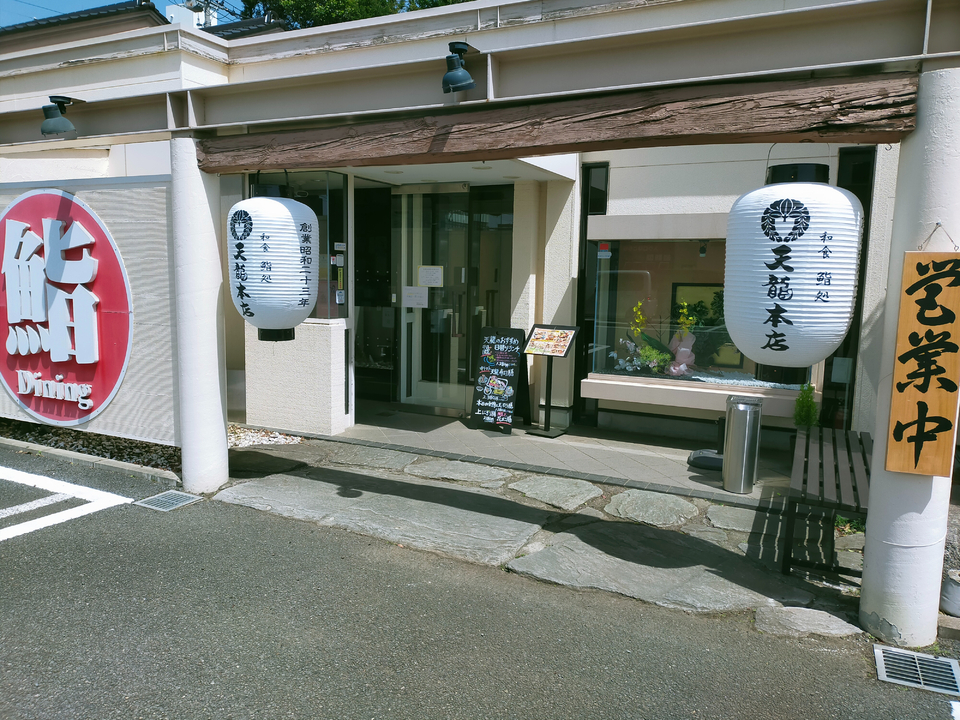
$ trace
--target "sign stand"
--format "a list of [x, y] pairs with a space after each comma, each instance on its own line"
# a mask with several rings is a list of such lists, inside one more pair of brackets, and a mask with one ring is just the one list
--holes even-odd
[[550, 429], [552, 402], [553, 361], [555, 357], [567, 357], [571, 349], [579, 328], [574, 326], [542, 325], [534, 325], [524, 349], [524, 354], [541, 355], [547, 358], [545, 405], [543, 429], [535, 428], [526, 429], [527, 434], [543, 437], [554, 438], [564, 434], [565, 430], [561, 429]]

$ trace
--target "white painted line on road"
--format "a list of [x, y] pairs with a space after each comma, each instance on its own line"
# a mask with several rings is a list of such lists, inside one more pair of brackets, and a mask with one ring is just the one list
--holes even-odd
[[29, 502], [18, 505], [0, 509], [0, 518], [10, 517], [14, 515], [21, 514], [49, 505], [58, 503], [72, 498], [73, 496], [63, 493], [51, 495]]
[[8, 539], [73, 519], [121, 504], [131, 503], [133, 499], [106, 492], [9, 468], [0, 467], [0, 479], [37, 488], [60, 495], [86, 500], [87, 504], [66, 510], [23, 523], [0, 529], [0, 541]]

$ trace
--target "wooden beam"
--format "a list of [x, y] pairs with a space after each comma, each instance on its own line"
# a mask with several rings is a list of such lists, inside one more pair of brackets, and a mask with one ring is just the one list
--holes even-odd
[[256, 133], [206, 139], [199, 142], [199, 164], [203, 171], [227, 173], [270, 168], [311, 168], [488, 160], [547, 154], [673, 145], [806, 141], [874, 143], [895, 142], [914, 129], [918, 75], [913, 72], [870, 76], [721, 84], [635, 91], [545, 102], [477, 108], [458, 108], [421, 117], [392, 117], [359, 124], [345, 124], [285, 132]]

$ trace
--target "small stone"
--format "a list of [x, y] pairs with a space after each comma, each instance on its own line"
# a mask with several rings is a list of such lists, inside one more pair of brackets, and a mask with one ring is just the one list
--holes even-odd
[[682, 527], [681, 531], [695, 538], [719, 545], [724, 545], [728, 540], [728, 534], [722, 530], [716, 528], [696, 527]]
[[858, 552], [841, 551], [836, 553], [837, 562], [840, 567], [847, 569], [858, 570], [862, 572], [863, 566], [863, 555]]
[[627, 490], [613, 497], [605, 509], [608, 514], [659, 527], [666, 527], [678, 525], [698, 514], [696, 506], [677, 496], [668, 494], [639, 490]]
[[836, 550], [841, 550], [862, 551], [865, 543], [865, 537], [863, 533], [855, 533], [849, 535], [841, 536], [835, 539], [834, 546]]
[[525, 546], [520, 552], [519, 555], [529, 555], [544, 550], [547, 546], [542, 542], [538, 541], [534, 541]]
[[575, 479], [540, 475], [530, 477], [509, 485], [510, 488], [547, 504], [566, 510], [574, 510], [592, 498], [602, 495], [602, 491], [591, 483]]
[[832, 637], [840, 637], [861, 634], [863, 630], [826, 612], [809, 608], [789, 607], [767, 607], [757, 609], [755, 616], [756, 630], [771, 634], [792, 637], [802, 637], [813, 635]]
[[771, 514], [761, 511], [728, 506], [712, 505], [707, 511], [707, 517], [714, 527], [729, 530], [770, 535], [779, 535], [780, 523], [780, 516]]

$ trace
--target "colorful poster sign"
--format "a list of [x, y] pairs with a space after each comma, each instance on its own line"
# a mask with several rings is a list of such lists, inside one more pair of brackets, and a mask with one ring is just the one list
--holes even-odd
[[33, 190], [17, 198], [0, 214], [0, 242], [2, 246], [2, 291], [0, 295], [0, 336], [5, 339], [5, 360], [0, 370], [3, 387], [23, 410], [44, 423], [65, 426], [84, 424], [104, 410], [120, 387], [131, 354], [133, 311], [131, 292], [122, 260], [110, 232], [90, 207], [69, 193], [53, 189]]
[[888, 471], [937, 476], [952, 476], [958, 408], [958, 380], [960, 376], [960, 320], [960, 257], [957, 253], [909, 252], [905, 255], [897, 336], [886, 465]]
[[569, 353], [579, 328], [572, 326], [546, 325], [535, 325], [532, 329], [523, 352], [527, 354], [557, 357], [566, 357]]

